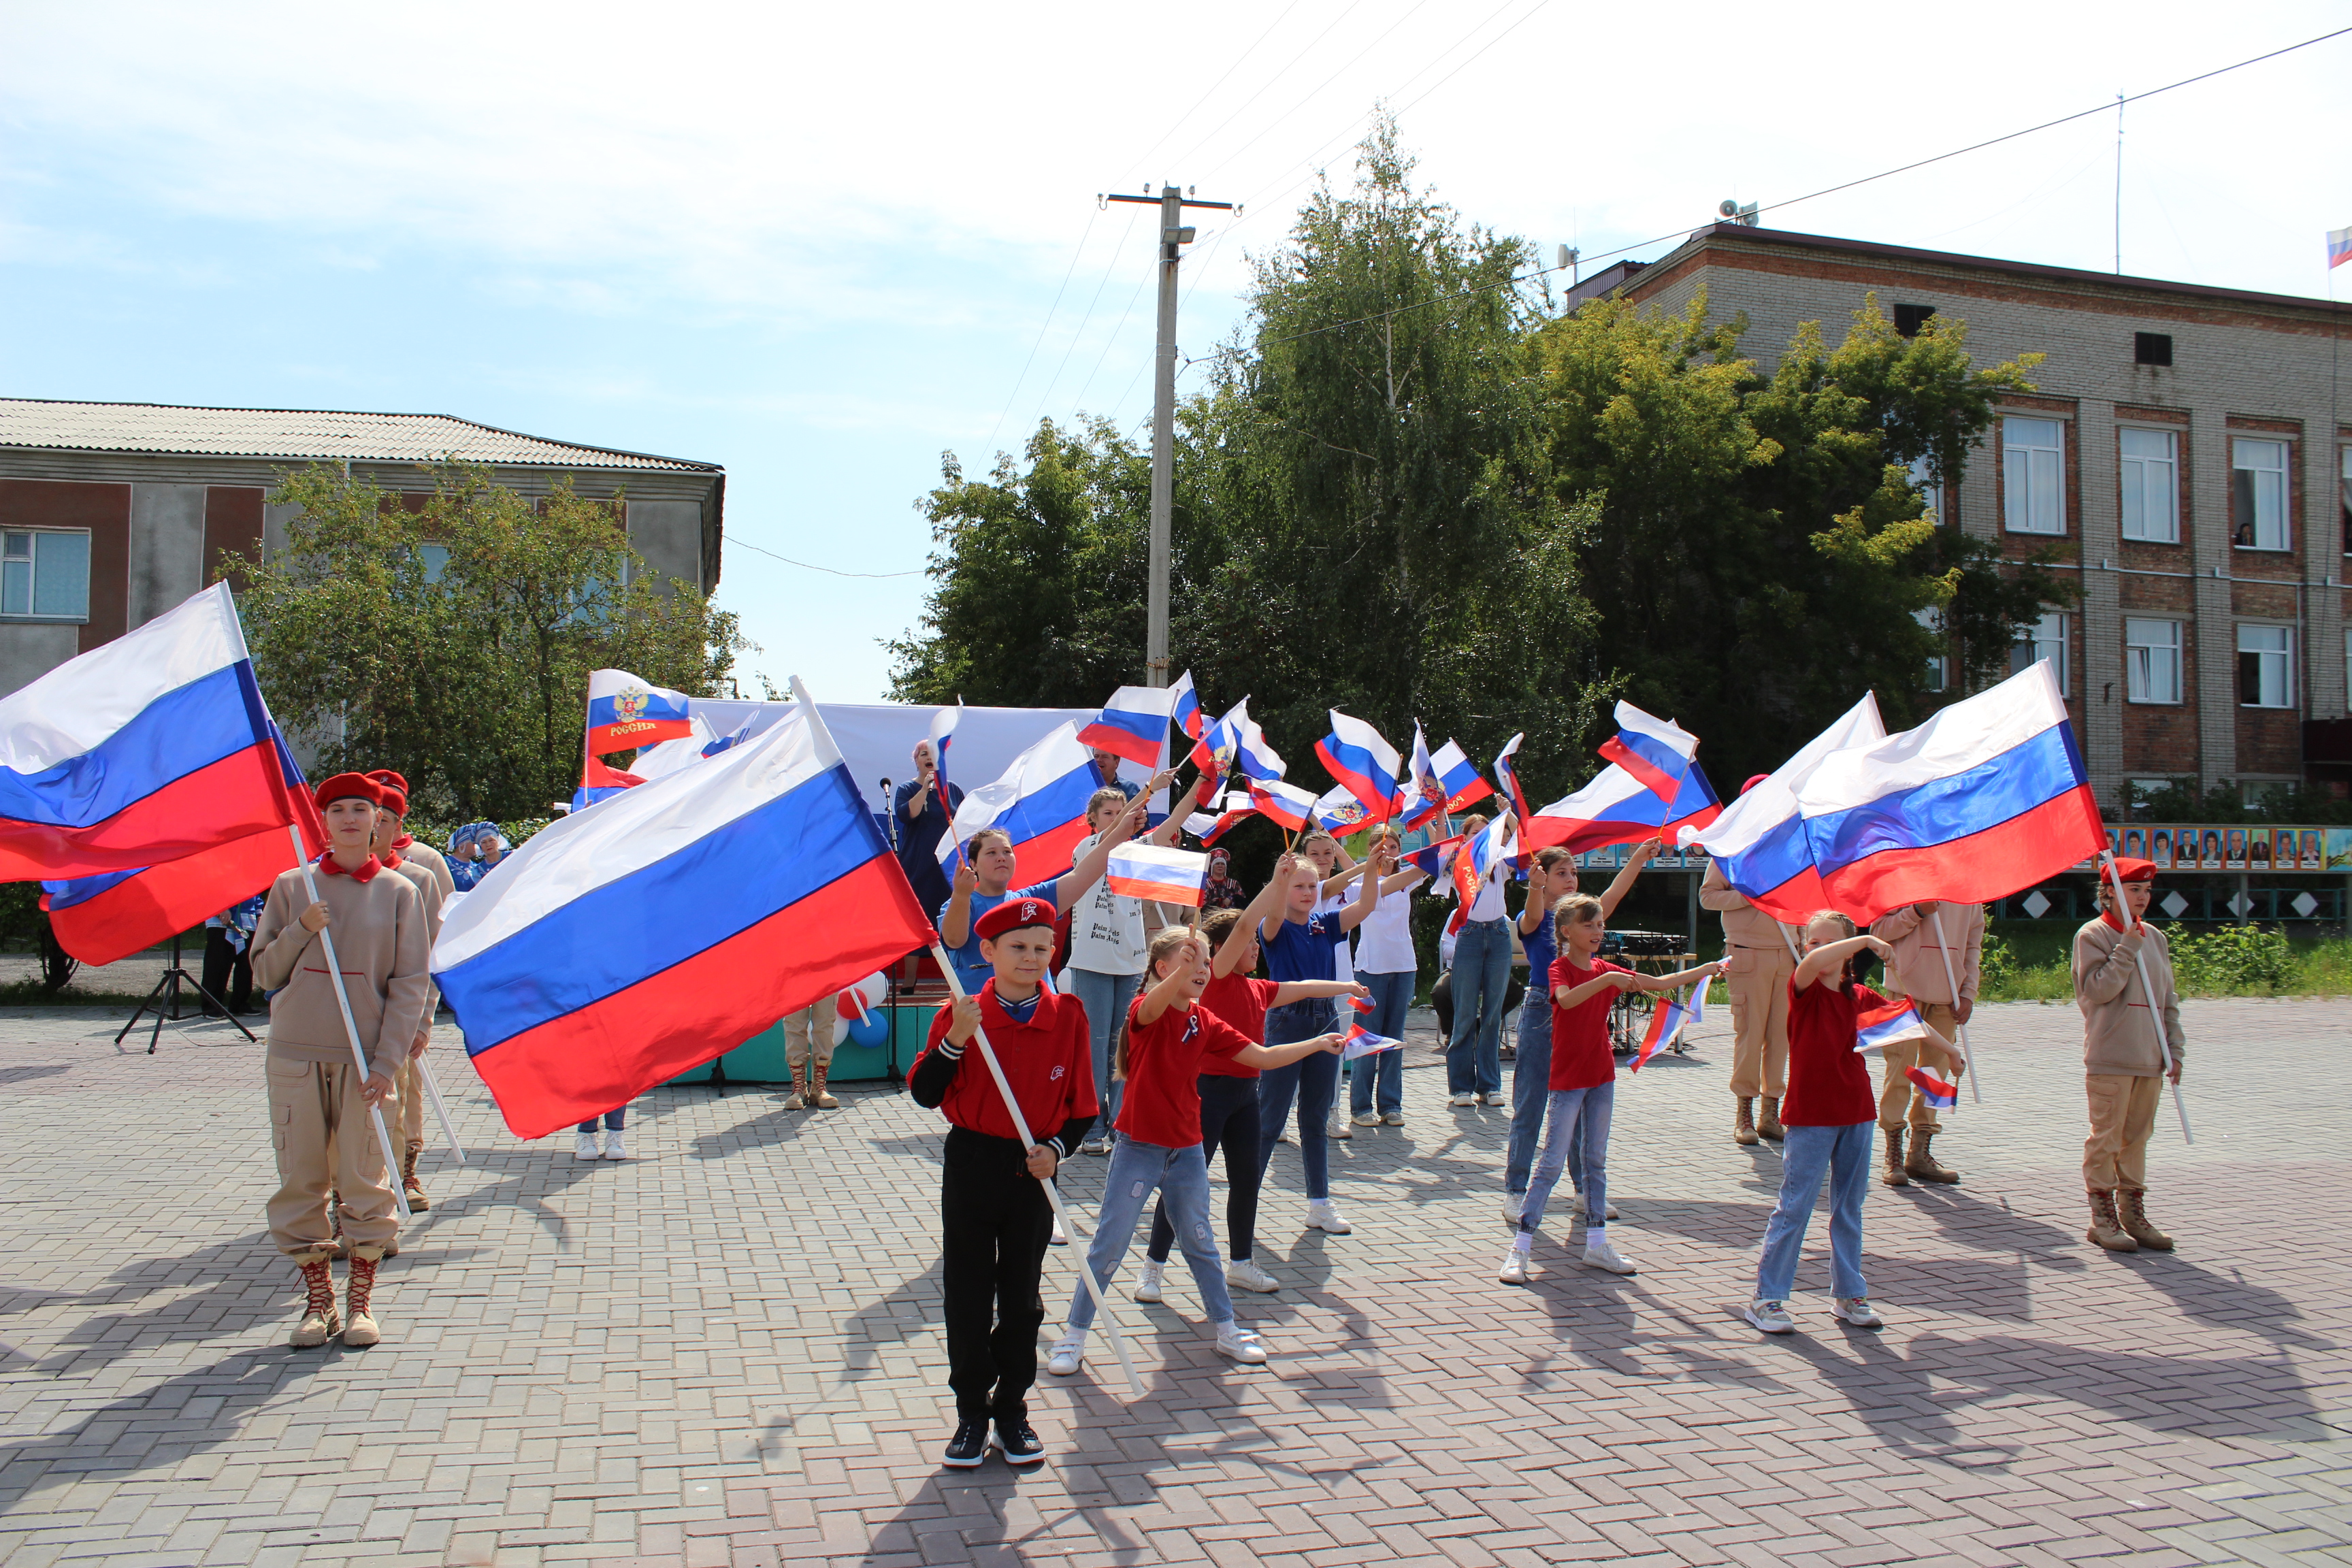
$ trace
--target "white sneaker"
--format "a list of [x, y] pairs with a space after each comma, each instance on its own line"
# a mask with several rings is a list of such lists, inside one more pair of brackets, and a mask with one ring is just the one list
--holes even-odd
[[[1581, 1192], [1572, 1194], [1569, 1206], [1570, 1215], [1590, 1218], [1585, 1196]], [[1612, 1203], [1605, 1205], [1604, 1222], [1616, 1220], [1621, 1216], [1615, 1205]]]
[[1054, 1219], [1049, 1238], [1049, 1246], [1067, 1246], [1067, 1239], [1060, 1219], [1057, 1215]]
[[1580, 1259], [1585, 1265], [1619, 1275], [1629, 1276], [1638, 1273], [1635, 1266], [1620, 1256], [1605, 1238], [1589, 1242]]
[[1281, 1289], [1280, 1282], [1269, 1274], [1253, 1258], [1228, 1261], [1225, 1269], [1225, 1279], [1229, 1286], [1264, 1292], [1274, 1292]]
[[1452, 1095], [1448, 1101], [1449, 1106], [1454, 1108], [1464, 1108], [1476, 1106], [1477, 1099], [1475, 1094], [1465, 1092]]
[[1336, 1140], [1351, 1139], [1354, 1133], [1348, 1119], [1335, 1109], [1327, 1126], [1327, 1137]]
[[1108, 1139], [1092, 1138], [1081, 1145], [1080, 1152], [1091, 1156], [1108, 1156], [1111, 1152], [1111, 1144]]
[[1866, 1297], [1836, 1298], [1832, 1310], [1836, 1317], [1855, 1327], [1872, 1329], [1884, 1327], [1884, 1321]]
[[1217, 1324], [1215, 1348], [1219, 1353], [1243, 1364], [1264, 1364], [1268, 1358], [1266, 1350], [1256, 1334], [1240, 1328], [1236, 1321]]
[[1307, 1205], [1307, 1222], [1309, 1227], [1318, 1229], [1333, 1235], [1346, 1235], [1351, 1232], [1352, 1227], [1339, 1213], [1330, 1199], [1310, 1201]]
[[1046, 1365], [1048, 1372], [1055, 1375], [1066, 1376], [1075, 1373], [1082, 1364], [1087, 1331], [1077, 1330], [1067, 1333], [1051, 1347]]
[[1508, 1251], [1497, 1272], [1497, 1280], [1503, 1284], [1524, 1285], [1528, 1282], [1528, 1254], [1515, 1247]]
[[1130, 1298], [1139, 1302], [1158, 1303], [1162, 1301], [1162, 1278], [1164, 1263], [1148, 1258], [1141, 1266], [1135, 1282], [1130, 1290]]
[[604, 1134], [603, 1156], [608, 1160], [618, 1161], [629, 1159], [624, 1129], [607, 1129]]
[[1354, 1125], [1368, 1127], [1381, 1125], [1381, 1116], [1374, 1110], [1355, 1114], [1352, 1120]]
[[1383, 1125], [1401, 1126], [1405, 1124], [1406, 1118], [1402, 1111], [1389, 1111], [1381, 1114], [1380, 1119]]
[[1507, 1097], [1499, 1091], [1489, 1091], [1483, 1096], [1483, 1104], [1491, 1107], [1500, 1107], [1507, 1104]]
[[602, 1155], [596, 1134], [592, 1131], [578, 1131], [575, 1137], [575, 1158], [580, 1161], [595, 1161], [601, 1159]]
[[1794, 1331], [1795, 1322], [1781, 1301], [1759, 1299], [1749, 1301], [1742, 1310], [1742, 1315], [1754, 1328], [1769, 1334], [1786, 1334]]

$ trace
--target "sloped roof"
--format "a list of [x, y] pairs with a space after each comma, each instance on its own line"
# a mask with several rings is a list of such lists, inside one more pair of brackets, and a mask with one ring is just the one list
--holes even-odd
[[212, 407], [0, 398], [0, 447], [224, 456], [299, 460], [372, 460], [427, 462], [450, 458], [498, 466], [719, 473], [720, 465], [550, 440], [442, 415]]

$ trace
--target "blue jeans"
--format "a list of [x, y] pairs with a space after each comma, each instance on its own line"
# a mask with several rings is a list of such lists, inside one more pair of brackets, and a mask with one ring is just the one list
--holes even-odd
[[1467, 922], [1458, 934], [1452, 971], [1453, 1028], [1447, 1049], [1448, 1093], [1500, 1093], [1500, 1034], [1513, 947], [1503, 919], [1490, 921]]
[[[1526, 1193], [1549, 1101], [1551, 1007], [1531, 992], [1529, 1003], [1520, 1010], [1512, 1079], [1513, 1110], [1507, 1163], [1507, 1194], [1521, 1195]], [[1568, 1152], [1566, 1168], [1575, 1192], [1583, 1193], [1592, 1121], [1589, 1116], [1580, 1118]]]
[[[605, 1129], [621, 1131], [625, 1127], [627, 1106], [624, 1106], [603, 1114], [603, 1124]], [[598, 1131], [598, 1118], [593, 1117], [578, 1124], [577, 1129], [578, 1132], [593, 1134]]]
[[[1108, 1293], [1149, 1199], [1158, 1190], [1192, 1274], [1211, 1322], [1231, 1322], [1234, 1315], [1210, 1222], [1210, 1187], [1202, 1145], [1196, 1142], [1179, 1149], [1141, 1143], [1119, 1132], [1104, 1178], [1104, 1195], [1086, 1263]], [[1089, 1328], [1097, 1311], [1094, 1299], [1081, 1279], [1065, 1322], [1072, 1331]]]
[[[1402, 1048], [1358, 1058], [1350, 1064], [1350, 1110], [1357, 1115], [1377, 1109], [1381, 1114], [1402, 1113]], [[1417, 984], [1417, 973], [1359, 974], [1358, 979], [1370, 990], [1373, 1010], [1363, 1018], [1365, 1027], [1377, 1035], [1402, 1040]]]
[[1861, 1268], [1863, 1203], [1869, 1184], [1875, 1124], [1867, 1121], [1846, 1126], [1788, 1126], [1782, 1146], [1783, 1172], [1778, 1202], [1767, 1226], [1759, 1266], [1757, 1294], [1759, 1300], [1784, 1301], [1790, 1298], [1805, 1235], [1826, 1173], [1829, 1176], [1832, 1205], [1830, 1225], [1832, 1292], [1837, 1297], [1861, 1297], [1869, 1294]]
[[1538, 1230], [1546, 1205], [1582, 1122], [1591, 1125], [1584, 1187], [1588, 1245], [1603, 1237], [1607, 1210], [1605, 1163], [1615, 1088], [1613, 1080], [1587, 1089], [1549, 1091], [1549, 1127], [1520, 1213], [1518, 1230], [1524, 1237]]
[[[1267, 1169], [1283, 1124], [1296, 1100], [1304, 1178], [1309, 1201], [1321, 1201], [1328, 1197], [1328, 1117], [1337, 1093], [1339, 1057], [1320, 1050], [1291, 1065], [1262, 1073], [1258, 1080], [1261, 1182]], [[1266, 1044], [1271, 1047], [1306, 1040], [1330, 1032], [1330, 1002], [1320, 998], [1273, 1008], [1266, 1016]]]
[[1140, 974], [1110, 974], [1072, 967], [1065, 970], [1066, 989], [1084, 1005], [1089, 1026], [1095, 1088], [1101, 1110], [1096, 1124], [1101, 1136], [1108, 1137], [1118, 1112], [1122, 1084], [1114, 1080], [1112, 1070], [1112, 1046], [1139, 984]]

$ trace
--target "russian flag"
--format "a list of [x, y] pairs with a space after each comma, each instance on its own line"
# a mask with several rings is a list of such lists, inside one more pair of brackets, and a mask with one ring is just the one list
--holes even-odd
[[961, 696], [953, 706], [943, 706], [933, 715], [928, 733], [934, 763], [934, 787], [939, 799], [943, 802], [951, 798], [949, 788], [948, 754], [964, 707]]
[[588, 749], [592, 755], [603, 755], [691, 734], [689, 699], [680, 692], [655, 687], [627, 672], [614, 668], [591, 671], [588, 688], [587, 718]]
[[1905, 1068], [1906, 1077], [1920, 1089], [1927, 1103], [1935, 1109], [1948, 1110], [1957, 1107], [1957, 1087], [1932, 1071], [1917, 1066]]
[[1360, 1022], [1351, 1022], [1343, 1037], [1344, 1059], [1350, 1059], [1401, 1048], [1402, 1042], [1398, 1039], [1379, 1035], [1364, 1027]]
[[1109, 889], [1115, 894], [1155, 900], [1163, 903], [1198, 907], [1203, 900], [1207, 858], [1205, 854], [1129, 841], [1114, 847], [1108, 857], [1105, 875]]
[[1368, 1014], [1375, 1010], [1376, 1005], [1369, 996], [1351, 996], [1346, 998], [1353, 1010], [1361, 1014]]
[[1255, 814], [1245, 795], [1235, 792], [1226, 795], [1217, 815], [1198, 812], [1188, 816], [1182, 828], [1206, 845], [1213, 845], [1235, 825]]
[[1311, 817], [1319, 827], [1339, 837], [1346, 837], [1366, 825], [1370, 816], [1363, 805], [1344, 786], [1338, 786], [1315, 799]]
[[1192, 675], [1188, 669], [1169, 689], [1171, 696], [1171, 720], [1186, 736], [1197, 741], [1202, 736], [1204, 723], [1201, 705]]
[[[1514, 735], [1498, 754], [1494, 764], [1494, 772], [1504, 786], [1504, 793], [1510, 807], [1523, 824], [1529, 822], [1533, 816], [1516, 772], [1515, 757], [1524, 739], [1524, 732]], [[1532, 851], [1523, 833], [1518, 863], [1525, 867], [1532, 858]]]
[[1907, 1041], [1927, 1039], [1933, 1035], [1909, 999], [1901, 999], [1863, 1012], [1856, 1016], [1857, 1042], [1853, 1049], [1858, 1054], [1883, 1053], [1888, 1046]]
[[745, 745], [537, 833], [451, 912], [434, 951], [434, 977], [458, 1019], [471, 1060], [517, 1135], [532, 1139], [606, 1110], [731, 1048], [794, 1010], [837, 993], [935, 938], [807, 693], [794, 681], [795, 711]]
[[1251, 780], [1247, 788], [1253, 809], [1293, 833], [1303, 830], [1315, 816], [1318, 800], [1306, 791], [1279, 780]]
[[947, 864], [979, 830], [992, 826], [1003, 829], [1012, 840], [1022, 886], [1060, 876], [1071, 868], [1076, 845], [1087, 836], [1086, 805], [1099, 784], [1088, 748], [1078, 740], [1075, 723], [1066, 721], [1023, 752], [997, 780], [967, 793], [938, 849], [938, 859]]
[[[167, 941], [231, 906], [267, 889], [279, 873], [291, 868], [290, 847], [283, 829], [268, 829], [155, 867], [43, 883], [42, 909], [49, 914], [52, 931], [63, 951], [88, 964], [107, 964]], [[299, 770], [280, 737], [276, 756], [310, 856], [325, 848], [325, 836]]]
[[1490, 871], [1512, 857], [1511, 817], [1507, 814], [1498, 816], [1465, 845], [1454, 859], [1452, 879], [1458, 904], [1448, 924], [1448, 931], [1458, 931], [1466, 921], [1470, 910]]
[[1087, 746], [1108, 751], [1147, 768], [1157, 768], [1163, 755], [1175, 689], [1121, 685], [1096, 718], [1078, 731], [1078, 739]]
[[1673, 721], [1659, 719], [1622, 700], [1615, 704], [1614, 714], [1620, 727], [1618, 734], [1598, 748], [1600, 756], [1622, 768], [1663, 799], [1673, 799], [1683, 778], [1691, 771], [1698, 741]]
[[1696, 1010], [1677, 997], [1670, 995], [1661, 998], [1653, 1010], [1650, 1024], [1634, 1058], [1629, 1066], [1629, 1072], [1637, 1072], [1657, 1051], [1669, 1046], [1696, 1016]]
[[1384, 820], [1393, 813], [1401, 766], [1400, 756], [1371, 724], [1330, 709], [1330, 732], [1316, 744], [1317, 753], [1332, 777], [1368, 808]]
[[303, 821], [280, 767], [278, 735], [258, 690], [230, 589], [217, 583], [142, 626], [61, 666], [0, 700], [0, 880], [69, 880], [154, 867], [272, 831]]
[[1680, 828], [1710, 824], [1722, 810], [1702, 771], [1694, 764], [1676, 784], [1672, 797], [1662, 797], [1621, 766], [1612, 763], [1583, 788], [1544, 807], [1528, 818], [1520, 838], [1523, 847], [1533, 849], [1559, 844], [1580, 852], [1664, 836], [1671, 842]]
[[1797, 791], [1813, 865], [1821, 875], [1825, 901], [1864, 923], [1903, 904], [1931, 900], [1984, 904], [2048, 879], [2105, 849], [2107, 839], [2057, 682], [2047, 662], [2042, 660], [1982, 693], [1942, 709], [1919, 727], [1871, 745], [1831, 753]]
[[2326, 244], [2329, 269], [2352, 259], [2352, 226], [2344, 229], [2326, 231]]
[[583, 779], [571, 802], [572, 811], [575, 814], [646, 782], [643, 776], [613, 768], [591, 753], [583, 759]]
[[1464, 842], [1463, 836], [1457, 835], [1433, 843], [1402, 857], [1399, 865], [1400, 870], [1409, 866], [1418, 868], [1433, 879], [1440, 876], [1446, 855]]
[[1236, 773], [1254, 780], [1280, 779], [1286, 772], [1286, 764], [1267, 743], [1259, 726], [1248, 718], [1245, 698], [1211, 726], [1190, 754], [1196, 766], [1204, 773], [1213, 771], [1223, 776]]
[[1409, 832], [1421, 826], [1438, 816], [1445, 805], [1445, 790], [1436, 773], [1422, 725], [1417, 720], [1410, 765], [1397, 793], [1390, 813], [1399, 827]]
[[1856, 705], [1776, 770], [1742, 795], [1710, 824], [1681, 833], [1683, 844], [1701, 843], [1732, 888], [1776, 920], [1799, 924], [1830, 902], [1815, 868], [1796, 792], [1832, 752], [1875, 744], [1886, 737], [1874, 695], [1867, 692]]
[[1493, 787], [1482, 775], [1456, 742], [1450, 740], [1429, 759], [1445, 795], [1448, 811], [1457, 811], [1495, 794]]

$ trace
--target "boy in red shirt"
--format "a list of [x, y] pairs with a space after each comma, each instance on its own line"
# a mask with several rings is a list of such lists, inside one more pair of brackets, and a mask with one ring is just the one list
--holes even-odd
[[1795, 1325], [1786, 1308], [1805, 1235], [1826, 1172], [1830, 1178], [1833, 1314], [1856, 1327], [1877, 1328], [1884, 1322], [1870, 1303], [1862, 1269], [1862, 1206], [1868, 1189], [1878, 1100], [1865, 1062], [1856, 1052], [1859, 1014], [1886, 1005], [1885, 997], [1852, 979], [1851, 959], [1866, 950], [1885, 959], [1892, 946], [1832, 910], [1812, 915], [1804, 931], [1804, 952], [1789, 983], [1787, 1091], [1780, 1110], [1785, 1130], [1781, 1185], [1762, 1244], [1755, 1299], [1742, 1311], [1748, 1321], [1765, 1333], [1788, 1333]]
[[[1202, 1100], [1195, 1083], [1206, 1062], [1222, 1058], [1259, 1070], [1279, 1068], [1319, 1051], [1339, 1052], [1343, 1042], [1336, 1032], [1273, 1047], [1259, 1045], [1197, 1003], [1212, 973], [1207, 942], [1188, 927], [1167, 927], [1155, 935], [1148, 953], [1150, 988], [1129, 1006], [1124, 1055], [1125, 1086], [1117, 1122], [1118, 1140], [1104, 1180], [1104, 1198], [1086, 1264], [1106, 1290], [1128, 1248], [1146, 1200], [1159, 1189], [1214, 1330], [1217, 1352], [1246, 1365], [1265, 1363], [1267, 1354], [1258, 1338], [1236, 1322], [1210, 1224], [1209, 1184], [1201, 1133]], [[1096, 1307], [1082, 1280], [1066, 1320], [1066, 1333], [1051, 1349], [1046, 1369], [1060, 1376], [1077, 1371]]]
[[[1295, 981], [1279, 984], [1251, 975], [1258, 959], [1257, 924], [1284, 908], [1292, 881], [1315, 878], [1314, 867], [1300, 856], [1286, 855], [1277, 862], [1274, 875], [1246, 910], [1222, 910], [1209, 914], [1201, 928], [1214, 952], [1210, 977], [1198, 1004], [1255, 1042], [1264, 1044], [1268, 1009], [1301, 1000], [1370, 995], [1368, 986], [1350, 981]], [[1203, 1056], [1195, 1087], [1200, 1096], [1203, 1158], [1222, 1147], [1229, 1183], [1227, 1286], [1273, 1292], [1281, 1287], [1253, 1258], [1261, 1166], [1261, 1130], [1257, 1104], [1259, 1069], [1228, 1058]], [[1131, 1293], [1139, 1302], [1161, 1301], [1162, 1272], [1175, 1237], [1162, 1200], [1154, 1212], [1147, 1256]]]
[[1723, 969], [1718, 962], [1668, 976], [1642, 975], [1597, 957], [1606, 929], [1601, 900], [1579, 892], [1559, 900], [1554, 917], [1559, 952], [1549, 973], [1552, 1015], [1546, 1135], [1517, 1216], [1514, 1245], [1496, 1273], [1503, 1283], [1526, 1284], [1532, 1245], [1548, 1201], [1583, 1126], [1587, 1241], [1581, 1262], [1622, 1276], [1637, 1272], [1607, 1241], [1606, 1158], [1613, 1105], [1615, 1066], [1608, 1034], [1608, 1014], [1619, 991], [1662, 992], [1714, 979]]
[[[998, 904], [974, 922], [982, 955], [992, 973], [977, 996], [966, 995], [934, 1016], [929, 1041], [908, 1074], [909, 1091], [919, 1105], [940, 1109], [952, 1125], [945, 1144], [941, 1190], [943, 1315], [959, 1425], [943, 1461], [954, 1468], [978, 1466], [993, 1445], [1015, 1466], [1040, 1462], [1045, 1449], [1026, 1420], [1025, 1395], [1036, 1379], [1036, 1334], [1045, 1316], [1038, 1281], [1054, 1215], [1043, 1186], [1090, 1127], [1097, 1112], [1087, 1024], [1082, 1005], [1043, 985], [1054, 948], [1057, 905], [1051, 899], [1022, 897]], [[968, 1048], [982, 1028], [1037, 1143], [1024, 1147], [992, 1077]]]

